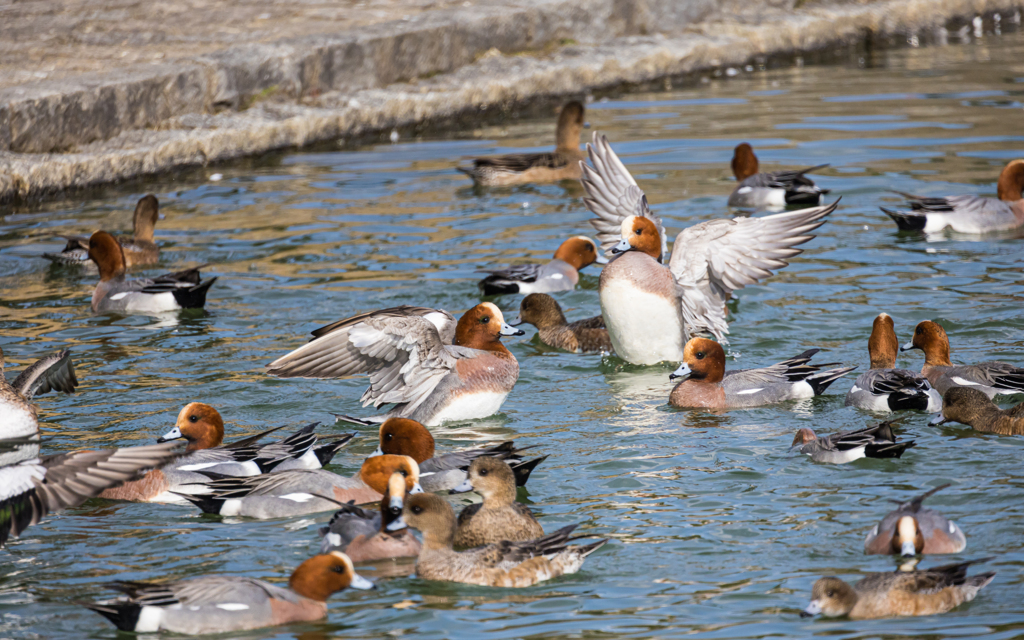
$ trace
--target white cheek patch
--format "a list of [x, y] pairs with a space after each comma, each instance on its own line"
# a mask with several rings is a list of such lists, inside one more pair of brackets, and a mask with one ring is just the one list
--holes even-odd
[[957, 376], [953, 376], [950, 380], [958, 385], [963, 386], [982, 386], [978, 383], [966, 380]]
[[250, 608], [248, 605], [239, 603], [226, 603], [222, 604], [216, 604], [216, 608], [222, 609], [228, 611], [240, 611], [247, 610]]
[[756, 393], [762, 391], [762, 388], [756, 388], [754, 389], [750, 389], [737, 392], [736, 391], [736, 395], [747, 395]]
[[303, 493], [293, 493], [277, 497], [282, 499], [289, 500], [299, 503], [304, 503], [314, 498], [313, 494]]
[[115, 301], [120, 300], [124, 298], [128, 295], [128, 292], [122, 292], [113, 295], [108, 299]]

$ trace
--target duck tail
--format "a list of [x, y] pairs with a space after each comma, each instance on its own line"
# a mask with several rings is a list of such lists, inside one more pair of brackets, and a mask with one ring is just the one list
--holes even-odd
[[573, 547], [573, 550], [579, 554], [581, 558], [585, 558], [599, 549], [609, 542], [610, 539], [604, 538], [590, 544]]
[[519, 283], [513, 282], [496, 275], [492, 275], [479, 281], [478, 286], [485, 296], [509, 294], [514, 294], [519, 293]]
[[898, 211], [882, 207], [878, 207], [885, 213], [895, 222], [901, 231], [922, 231], [925, 227], [927, 220], [926, 216], [920, 213], [905, 211]]
[[818, 372], [807, 377], [804, 381], [808, 383], [811, 387], [815, 396], [822, 395], [831, 384], [843, 376], [857, 368], [858, 367], [844, 367]]
[[916, 446], [916, 441], [912, 441], [880, 444], [868, 444], [865, 449], [865, 453], [866, 457], [879, 459], [894, 458], [901, 458], [906, 449]]
[[222, 497], [212, 494], [190, 494], [175, 492], [170, 492], [186, 500], [202, 510], [204, 513], [219, 514], [223, 504], [227, 501], [227, 497]]
[[906, 388], [904, 389], [898, 389], [890, 393], [888, 397], [888, 405], [891, 411], [896, 411], [911, 410], [926, 411], [931, 399], [927, 391], [920, 389], [914, 389]]
[[373, 426], [375, 423], [370, 420], [356, 417], [345, 414], [332, 413], [336, 420], [336, 422], [341, 422], [361, 426]]
[[516, 487], [525, 486], [533, 470], [541, 463], [549, 457], [546, 455], [532, 460], [521, 462], [515, 462], [509, 465], [514, 472]]
[[178, 304], [184, 309], [199, 309], [205, 307], [207, 293], [210, 288], [216, 281], [218, 277], [213, 277], [197, 285], [187, 288], [174, 289], [172, 292]]
[[124, 600], [105, 603], [92, 603], [80, 602], [79, 604], [105, 617], [121, 631], [133, 632], [136, 628], [143, 605]]
[[322, 468], [329, 464], [338, 451], [350, 442], [354, 438], [356, 434], [352, 433], [331, 438], [331, 441], [326, 443], [315, 446], [313, 450]]
[[946, 483], [930, 490], [914, 498], [906, 504], [914, 512], [920, 511], [923, 501], [939, 491], [947, 488], [951, 486], [951, 483]]

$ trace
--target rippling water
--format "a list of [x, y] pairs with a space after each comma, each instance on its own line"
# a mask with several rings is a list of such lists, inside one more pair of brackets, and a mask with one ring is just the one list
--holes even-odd
[[[1024, 605], [1021, 601], [1024, 439], [978, 435], [959, 425], [930, 428], [924, 415], [909, 415], [902, 432], [919, 443], [899, 461], [862, 460], [842, 467], [816, 465], [786, 452], [796, 429], [807, 426], [826, 432], [865, 425], [872, 417], [842, 406], [849, 379], [812, 401], [718, 414], [668, 410], [669, 366], [637, 369], [612, 358], [557, 353], [538, 346], [529, 327], [527, 337], [506, 340], [523, 372], [501, 415], [435, 430], [440, 445], [452, 447], [513, 438], [551, 454], [529, 482], [529, 502], [548, 531], [573, 521], [614, 540], [573, 576], [523, 590], [484, 589], [400, 578], [381, 580], [376, 592], [347, 592], [332, 598], [327, 622], [233, 635], [247, 638], [414, 637], [766, 637], [1018, 637], [1024, 630]], [[165, 179], [128, 192], [0, 213], [0, 345], [16, 366], [70, 346], [82, 384], [75, 396], [40, 398], [48, 450], [148, 443], [168, 429], [183, 404], [201, 399], [221, 409], [233, 437], [272, 425], [331, 421], [330, 411], [363, 414], [357, 401], [366, 379], [327, 382], [269, 379], [262, 365], [304, 342], [310, 329], [360, 311], [400, 304], [432, 305], [460, 313], [478, 301], [476, 268], [547, 258], [567, 235], [591, 232], [578, 184], [477, 192], [451, 167], [460, 157], [545, 147], [552, 136], [552, 117], [464, 132], [463, 136], [287, 155], [215, 170], [224, 180]], [[1024, 284], [1020, 235], [979, 239], [899, 234], [877, 206], [897, 202], [888, 188], [926, 194], [995, 193], [995, 179], [1006, 160], [1024, 156], [1021, 129], [1024, 35], [1005, 35], [944, 47], [883, 51], [845, 64], [742, 73], [682, 90], [624, 95], [591, 103], [587, 119], [609, 138], [671, 230], [727, 214], [732, 147], [751, 140], [766, 168], [831, 163], [818, 180], [844, 201], [807, 250], [776, 278], [740, 291], [731, 322], [730, 368], [766, 365], [816, 346], [825, 360], [866, 366], [871, 319], [886, 310], [904, 341], [920, 319], [938, 319], [951, 334], [954, 360], [1002, 359], [1024, 364]], [[73, 602], [108, 596], [104, 581], [179, 578], [208, 573], [244, 574], [280, 582], [318, 547], [315, 527], [329, 517], [226, 523], [183, 507], [93, 501], [32, 528], [0, 555], [0, 637], [114, 638], [113, 627]], [[892, 560], [862, 555], [863, 538], [891, 503], [948, 480], [955, 484], [929, 501], [959, 523], [968, 535], [967, 558], [993, 555], [998, 577], [975, 601], [941, 617], [866, 622], [799, 619], [817, 576], [892, 569]], [[166, 217], [158, 226], [165, 270], [209, 261], [219, 279], [209, 297], [209, 313], [172, 321], [90, 315], [91, 278], [53, 270], [37, 254], [59, 248], [55, 234], [130, 228], [130, 209], [145, 190], [158, 193]], [[570, 319], [598, 314], [597, 271], [591, 266], [577, 290], [559, 297]], [[334, 470], [349, 474], [376, 445], [373, 429], [339, 455]], [[921, 352], [911, 352], [899, 364], [919, 369]], [[513, 313], [519, 300], [508, 296], [498, 303]]]

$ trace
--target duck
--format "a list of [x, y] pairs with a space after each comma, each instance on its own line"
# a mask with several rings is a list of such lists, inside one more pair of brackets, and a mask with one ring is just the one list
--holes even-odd
[[356, 563], [418, 556], [421, 548], [420, 542], [400, 520], [406, 494], [406, 478], [399, 473], [393, 473], [388, 481], [388, 485], [377, 511], [364, 510], [351, 503], [345, 505], [333, 515], [327, 526], [320, 528], [322, 554], [332, 551], [343, 551]]
[[612, 353], [613, 349], [603, 316], [597, 316], [568, 323], [560, 306], [555, 299], [545, 293], [531, 293], [522, 300], [518, 317], [511, 322], [510, 326], [519, 326], [524, 323], [537, 327], [541, 342], [552, 347], [573, 353]]
[[189, 635], [222, 633], [319, 620], [327, 615], [326, 600], [335, 593], [351, 588], [363, 590], [375, 588], [371, 582], [357, 573], [350, 558], [342, 552], [336, 551], [306, 559], [292, 574], [287, 588], [257, 579], [241, 576], [204, 576], [183, 580], [154, 583], [122, 581], [108, 583], [108, 587], [125, 595], [113, 601], [84, 604], [87, 608], [105, 617], [121, 631], [141, 633], [164, 631]]
[[514, 473], [507, 463], [494, 457], [479, 457], [472, 462], [469, 469], [469, 476], [463, 484], [451, 490], [451, 493], [461, 493], [473, 491], [481, 495], [483, 502], [466, 506], [459, 514], [453, 543], [455, 547], [478, 547], [490, 544], [497, 544], [506, 540], [516, 542], [532, 540], [544, 536], [544, 530], [527, 506], [516, 501], [517, 490]]
[[506, 441], [494, 446], [465, 449], [442, 455], [435, 455], [435, 440], [426, 427], [417, 421], [404, 418], [389, 418], [379, 426], [379, 446], [370, 456], [389, 455], [406, 455], [412, 457], [419, 466], [421, 487], [428, 492], [448, 491], [464, 483], [468, 477], [468, 468], [473, 461], [481, 456], [489, 456], [507, 460], [513, 470], [517, 486], [524, 486], [535, 468], [548, 457], [544, 456], [523, 462], [521, 453], [532, 447], [516, 448], [514, 441]]
[[228, 477], [208, 472], [201, 472], [211, 478], [202, 493], [181, 493], [181, 497], [197, 506], [205, 513], [261, 519], [307, 515], [331, 510], [350, 501], [355, 505], [381, 501], [392, 473], [401, 473], [406, 480], [406, 491], [411, 494], [424, 492], [419, 483], [419, 468], [415, 461], [407, 456], [382, 455], [366, 459], [356, 477], [346, 477], [321, 469], [302, 469], [249, 477]]
[[[117, 237], [125, 256], [126, 268], [154, 264], [159, 261], [160, 251], [159, 247], [154, 241], [154, 231], [159, 215], [159, 203], [154, 194], [147, 194], [138, 200], [133, 217], [133, 235], [129, 237]], [[46, 253], [42, 256], [58, 264], [82, 266], [91, 264], [89, 258], [89, 238], [84, 236], [63, 236], [67, 246], [58, 254]]]
[[591, 220], [603, 249], [615, 255], [600, 273], [599, 296], [603, 316], [616, 356], [633, 365], [650, 365], [662, 362], [681, 362], [685, 343], [695, 334], [708, 333], [725, 345], [728, 331], [726, 302], [735, 290], [769, 277], [803, 250], [796, 248], [814, 238], [813, 231], [822, 225], [839, 203], [760, 217], [709, 220], [684, 229], [677, 236], [666, 266], [667, 242], [663, 223], [651, 213], [645, 196], [604, 137], [595, 133], [593, 143], [587, 146], [593, 167], [584, 166], [583, 186], [589, 195], [583, 201], [596, 218]]
[[759, 209], [774, 207], [779, 208], [789, 205], [816, 206], [821, 204], [823, 196], [831, 191], [819, 187], [805, 175], [830, 166], [823, 164], [795, 171], [791, 170], [760, 173], [758, 159], [749, 143], [744, 142], [735, 147], [731, 167], [738, 184], [728, 199], [728, 207]]
[[586, 155], [580, 148], [580, 136], [585, 126], [585, 106], [576, 100], [562, 106], [556, 126], [556, 147], [554, 152], [543, 153], [517, 154], [473, 159], [473, 167], [456, 167], [459, 171], [469, 176], [476, 185], [488, 187], [510, 186], [522, 184], [554, 182], [565, 180], [574, 180], [580, 177], [580, 162], [585, 160]]
[[388, 413], [368, 418], [377, 423], [392, 417], [410, 418], [430, 427], [453, 421], [464, 421], [488, 417], [498, 412], [517, 381], [519, 373], [518, 361], [500, 341], [502, 336], [524, 335], [523, 331], [507, 325], [499, 308], [491, 302], [483, 302], [468, 310], [456, 324], [452, 315], [443, 310], [403, 306], [361, 314], [316, 330], [312, 341], [267, 365], [269, 375], [284, 378], [297, 377], [331, 379], [362, 373], [370, 374], [370, 386], [361, 398], [363, 405], [395, 404]]
[[801, 612], [801, 617], [810, 617], [820, 614], [826, 617], [847, 616], [851, 619], [874, 619], [901, 616], [920, 616], [944, 613], [966, 602], [972, 601], [980, 590], [989, 584], [995, 576], [995, 571], [967, 577], [967, 569], [970, 565], [992, 559], [986, 558], [923, 570], [870, 573], [852, 586], [836, 577], [827, 577], [817, 580], [812, 589], [812, 599], [807, 608]]
[[997, 198], [968, 195], [937, 197], [922, 197], [900, 192], [896, 192], [907, 200], [911, 210], [896, 210], [884, 207], [879, 208], [897, 224], [900, 231], [917, 231], [927, 233], [938, 233], [948, 228], [957, 233], [970, 234], [981, 234], [1018, 228], [1024, 225], [1024, 200], [1021, 195], [1024, 188], [1024, 159], [1017, 159], [1008, 163], [1000, 173], [997, 183]]
[[889, 412], [907, 410], [925, 411], [933, 414], [942, 408], [942, 396], [923, 376], [908, 370], [895, 368], [900, 345], [895, 332], [893, 319], [887, 313], [881, 313], [875, 318], [868, 343], [870, 369], [858, 377], [846, 396], [845, 405], [876, 412]]
[[795, 357], [765, 368], [725, 371], [725, 349], [719, 344], [707, 338], [690, 338], [684, 350], [683, 363], [670, 375], [670, 379], [683, 379], [671, 391], [669, 402], [673, 407], [684, 408], [725, 409], [752, 407], [798, 399], [811, 398], [822, 394], [835, 381], [857, 367], [846, 367], [824, 370], [818, 365], [810, 365], [810, 360], [820, 350], [811, 348]]
[[595, 242], [586, 236], [575, 236], [563, 242], [555, 253], [553, 259], [544, 265], [526, 264], [495, 270], [482, 270], [478, 272], [490, 274], [477, 284], [484, 295], [548, 293], [573, 290], [579, 281], [579, 271], [592, 264], [607, 264], [608, 259], [600, 255]]
[[98, 267], [100, 280], [92, 296], [92, 309], [94, 313], [148, 314], [175, 311], [183, 309], [200, 309], [205, 306], [207, 293], [217, 278], [211, 278], [201, 282], [199, 267], [152, 278], [125, 279], [126, 263], [124, 253], [116, 238], [104, 231], [98, 231], [91, 236], [89, 242], [89, 257]]
[[948, 337], [945, 331], [938, 323], [927, 320], [917, 324], [912, 341], [901, 346], [901, 351], [920, 349], [925, 353], [925, 361], [921, 372], [938, 392], [943, 395], [952, 387], [965, 386], [980, 390], [990, 398], [999, 395], [1010, 395], [1024, 392], [1024, 369], [1004, 362], [988, 361], [975, 364], [954, 366], [950, 360], [950, 347]]
[[836, 464], [845, 464], [865, 457], [879, 459], [900, 458], [906, 449], [916, 446], [915, 440], [899, 442], [892, 429], [893, 421], [886, 421], [861, 429], [833, 434], [819, 439], [812, 429], [804, 427], [798, 430], [790, 449], [799, 448], [800, 452], [809, 456], [816, 462]]
[[5, 376], [5, 361], [4, 352], [0, 348], [0, 415], [4, 416], [0, 429], [0, 440], [31, 437], [38, 433], [38, 416], [35, 406], [31, 401], [35, 396], [44, 394], [54, 390], [69, 394], [73, 393], [79, 384], [74, 369], [69, 350], [62, 350], [41, 359], [25, 369], [11, 382]]
[[920, 554], [949, 554], [962, 552], [966, 547], [966, 538], [962, 530], [952, 521], [933, 510], [922, 507], [923, 501], [937, 492], [952, 485], [948, 483], [932, 489], [908, 501], [900, 503], [896, 509], [888, 514], [869, 533], [864, 544], [865, 554], [899, 555], [903, 557], [913, 557]]
[[1001, 409], [984, 393], [978, 389], [967, 387], [954, 387], [947, 390], [943, 398], [943, 408], [929, 423], [934, 426], [950, 422], [957, 422], [968, 425], [977, 431], [1002, 435], [1024, 435], [1024, 402], [1006, 410]]
[[570, 525], [538, 539], [520, 542], [506, 541], [463, 551], [454, 551], [453, 543], [457, 528], [454, 510], [449, 502], [436, 494], [424, 493], [408, 497], [401, 517], [406, 525], [421, 532], [423, 536], [423, 545], [416, 562], [416, 576], [422, 579], [499, 587], [525, 587], [563, 575], [575, 573], [580, 569], [585, 559], [607, 543], [607, 539], [602, 539], [590, 544], [569, 546], [569, 542], [586, 536], [570, 536], [578, 525]]

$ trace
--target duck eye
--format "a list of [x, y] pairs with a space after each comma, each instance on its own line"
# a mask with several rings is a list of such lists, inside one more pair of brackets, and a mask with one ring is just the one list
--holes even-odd
[[331, 571], [336, 573], [343, 574], [345, 571], [345, 567], [342, 565], [335, 565], [331, 567]]
[[389, 433], [388, 432], [385, 436], [385, 439], [389, 441], [393, 439], [393, 434]]
[[198, 420], [198, 416], [194, 414], [189, 416], [189, 421], [193, 423], [196, 423]]
[[477, 472], [482, 476], [486, 476], [488, 473], [489, 472], [485, 469], [481, 469]]
[[483, 316], [480, 321], [482, 324], [486, 324], [489, 323], [490, 318], [487, 316]]
[[921, 327], [917, 327], [915, 331], [915, 333], [919, 335], [923, 333], [923, 329]]
[[705, 355], [705, 353], [703, 352], [698, 352], [696, 355], [697, 359], [700, 360], [704, 359]]
[[635, 232], [635, 234], [639, 236], [642, 235], [643, 231], [643, 229], [636, 229]]
[[421, 514], [422, 512], [422, 507], [417, 506], [413, 506], [411, 509], [414, 514]]
[[404, 477], [408, 477], [408, 473], [405, 469], [399, 471], [399, 473]]
[[829, 598], [831, 598], [834, 596], [834, 592], [830, 590], [826, 592], [826, 596]]

